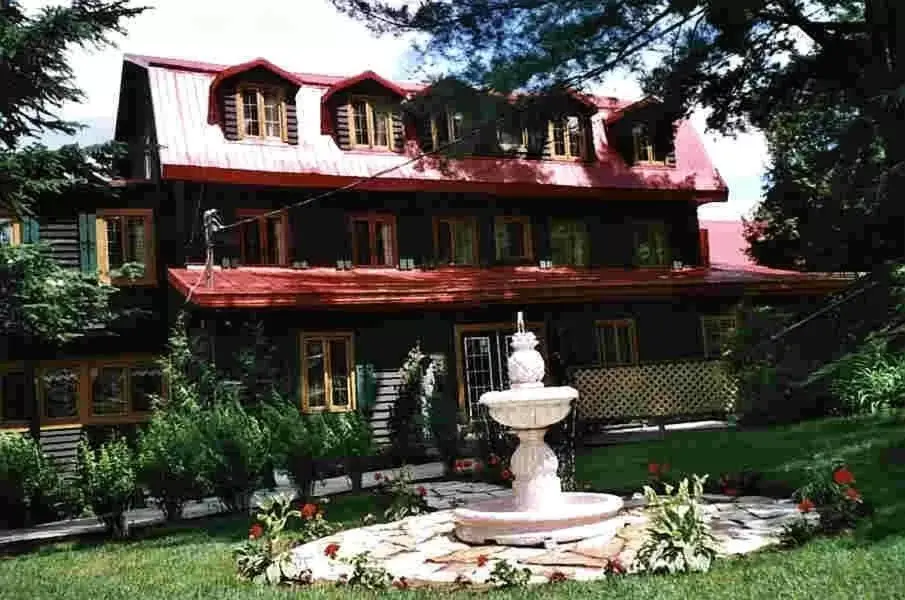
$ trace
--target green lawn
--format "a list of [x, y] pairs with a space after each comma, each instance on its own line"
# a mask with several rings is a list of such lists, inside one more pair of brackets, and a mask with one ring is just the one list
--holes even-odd
[[[905, 466], [900, 455], [890, 461], [889, 448], [905, 446], [905, 420], [888, 417], [851, 420], [829, 420], [764, 431], [683, 433], [670, 435], [665, 440], [597, 449], [579, 458], [579, 479], [592, 483], [595, 488], [630, 489], [645, 483], [647, 462], [668, 462], [682, 472], [717, 473], [748, 468], [762, 470], [771, 477], [797, 483], [809, 464], [830, 464], [836, 456], [847, 460], [865, 497], [876, 504], [876, 515], [852, 536], [816, 541], [797, 551], [773, 551], [721, 563], [708, 574], [673, 577], [634, 576], [595, 584], [569, 583], [508, 592], [490, 592], [490, 598], [566, 598], [667, 599], [904, 598], [905, 592]], [[357, 598], [377, 595], [328, 587], [291, 591], [259, 587], [235, 581], [230, 550], [247, 535], [247, 521], [225, 518], [191, 526], [147, 532], [141, 539], [119, 543], [68, 543], [46, 548], [24, 555], [0, 560], [0, 598], [80, 600], [121, 599], [136, 600], [160, 599]], [[330, 509], [330, 518], [352, 523], [371, 506], [367, 496], [339, 498]], [[395, 592], [386, 593], [413, 598], [441, 596], [437, 591]]]

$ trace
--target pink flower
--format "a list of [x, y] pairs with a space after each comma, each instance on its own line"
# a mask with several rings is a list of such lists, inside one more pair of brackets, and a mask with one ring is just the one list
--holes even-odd
[[258, 539], [263, 536], [264, 532], [262, 525], [256, 523], [250, 527], [249, 532], [249, 539]]
[[338, 543], [331, 543], [326, 546], [324, 551], [324, 555], [332, 559], [335, 559], [340, 547]]
[[514, 477], [509, 469], [506, 469], [502, 471], [501, 476], [503, 480], [507, 481], [512, 479]]

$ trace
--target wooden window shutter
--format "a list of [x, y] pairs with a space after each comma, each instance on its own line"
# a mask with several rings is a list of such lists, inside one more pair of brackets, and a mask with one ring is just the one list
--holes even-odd
[[108, 249], [107, 226], [106, 220], [102, 218], [95, 218], [96, 244], [96, 260], [98, 276], [99, 280], [110, 283], [110, 273]]
[[80, 213], [78, 223], [80, 258], [80, 264], [82, 272], [89, 274], [97, 272], [98, 265], [97, 258], [97, 251], [95, 215], [92, 213]]
[[22, 218], [22, 226], [21, 228], [22, 244], [34, 244], [39, 242], [40, 238], [40, 232], [38, 220], [36, 218], [27, 216]]

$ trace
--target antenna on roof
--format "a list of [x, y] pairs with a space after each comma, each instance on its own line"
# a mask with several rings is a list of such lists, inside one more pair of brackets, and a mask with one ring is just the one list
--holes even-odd
[[204, 211], [203, 216], [203, 224], [206, 250], [205, 269], [205, 278], [207, 287], [212, 287], [213, 279], [213, 268], [214, 256], [213, 245], [214, 233], [223, 227], [217, 209], [209, 209]]

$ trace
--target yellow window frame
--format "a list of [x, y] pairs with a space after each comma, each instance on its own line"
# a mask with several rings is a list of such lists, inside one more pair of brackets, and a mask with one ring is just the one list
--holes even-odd
[[16, 218], [0, 213], [0, 218], [9, 219], [11, 228], [10, 246], [18, 246], [22, 244], [22, 223]]
[[[448, 138], [447, 145], [460, 138], [455, 135], [455, 115], [462, 113], [457, 113], [454, 109], [447, 107], [441, 113], [432, 115], [430, 119], [432, 143], [432, 148], [434, 151], [439, 150], [441, 145], [439, 139], [439, 127], [437, 121], [442, 118], [444, 122]], [[464, 123], [464, 114], [463, 116], [463, 125]]]
[[[355, 355], [354, 346], [354, 332], [302, 332], [299, 337], [301, 362], [300, 369], [300, 395], [302, 411], [306, 413], [333, 412], [350, 412], [356, 409], [357, 403], [356, 393], [357, 389], [357, 384], [354, 359]], [[324, 350], [323, 370], [324, 374], [324, 406], [311, 407], [308, 396], [307, 375], [307, 345], [308, 341], [320, 341]], [[343, 340], [346, 345], [346, 358], [349, 375], [349, 400], [346, 406], [333, 406], [332, 355], [328, 341]]]
[[[385, 125], [387, 133], [387, 145], [377, 145], [376, 140], [377, 135], [376, 130], [377, 118], [376, 114], [379, 108], [385, 108], [378, 99], [366, 96], [351, 96], [347, 107], [349, 123], [350, 146], [359, 148], [392, 150], [395, 146], [395, 134], [393, 126], [393, 110], [387, 110], [384, 117], [386, 121]], [[355, 125], [355, 107], [357, 103], [365, 103], [366, 140], [358, 140]]]
[[[614, 367], [623, 366], [634, 366], [639, 364], [639, 357], [637, 329], [635, 318], [624, 318], [622, 319], [607, 319], [595, 321], [595, 333], [597, 338], [598, 356], [601, 365]], [[624, 329], [628, 335], [630, 356], [627, 357], [617, 356], [617, 363], [611, 364], [607, 363], [604, 345], [605, 341], [603, 333], [603, 328]], [[616, 347], [617, 354], [621, 354], [621, 347]]]
[[[285, 90], [277, 86], [258, 84], [246, 84], [238, 86], [235, 97], [237, 121], [237, 132], [240, 139], [248, 138], [253, 139], [288, 141], [288, 132]], [[273, 93], [276, 97], [280, 112], [280, 137], [264, 135], [265, 127], [265, 110], [264, 95], [265, 91]], [[251, 90], [255, 90], [258, 118], [257, 120], [259, 135], [248, 134], [245, 130], [244, 105], [244, 94]]]
[[[567, 115], [567, 116], [553, 120], [548, 121], [548, 134], [550, 146], [550, 156], [556, 159], [567, 160], [582, 160], [588, 155], [586, 126], [582, 117], [575, 115]], [[564, 154], [557, 154], [554, 133], [555, 124], [561, 124], [563, 128]], [[572, 134], [577, 133], [578, 138], [579, 155], [572, 154], [571, 150]], [[578, 128], [576, 133], [569, 126], [569, 118], [578, 118]]]
[[[121, 286], [148, 286], [157, 284], [156, 246], [153, 210], [140, 208], [128, 209], [118, 208], [116, 209], [102, 209], [97, 211], [96, 218], [96, 244], [97, 264], [99, 279], [103, 282]], [[143, 218], [144, 230], [144, 271], [143, 276], [134, 280], [122, 277], [120, 278], [112, 277], [109, 259], [109, 242], [107, 232], [107, 220], [114, 217], [118, 218], [137, 217]], [[124, 229], [123, 242], [126, 239]]]

